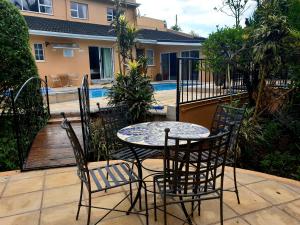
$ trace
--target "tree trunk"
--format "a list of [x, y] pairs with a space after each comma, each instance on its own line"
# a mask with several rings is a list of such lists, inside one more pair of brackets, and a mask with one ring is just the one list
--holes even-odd
[[122, 68], [121, 56], [119, 51], [118, 50], [118, 54], [119, 68], [120, 74], [123, 75]]
[[260, 104], [263, 92], [265, 81], [265, 67], [262, 65], [260, 65], [260, 83], [258, 95], [257, 97], [255, 109], [253, 117], [254, 121], [257, 119], [258, 111]]

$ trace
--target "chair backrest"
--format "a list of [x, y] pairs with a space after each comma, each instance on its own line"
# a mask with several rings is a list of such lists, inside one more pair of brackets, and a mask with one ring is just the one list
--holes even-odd
[[128, 106], [126, 105], [118, 105], [110, 107], [100, 108], [100, 104], [96, 104], [98, 105], [99, 113], [103, 126], [105, 135], [105, 139], [108, 152], [108, 154], [117, 151], [122, 147], [122, 143], [120, 141], [117, 136], [117, 132], [121, 129], [129, 125], [130, 125], [129, 112]]
[[61, 126], [64, 130], [65, 128], [68, 137], [72, 146], [78, 170], [77, 174], [81, 181], [83, 181], [85, 184], [90, 186], [89, 172], [87, 164], [87, 159], [86, 161], [85, 155], [78, 139], [70, 122], [65, 118], [62, 123]]
[[[191, 193], [191, 189], [195, 194], [199, 194], [200, 189], [202, 194], [204, 193], [214, 192], [223, 189], [223, 181], [226, 158], [230, 140], [231, 130], [229, 131], [225, 130], [214, 136], [211, 136], [207, 138], [195, 139], [182, 139], [174, 138], [169, 136], [169, 129], [166, 129], [164, 160], [164, 181], [170, 189], [169, 192], [176, 194], [184, 194]], [[175, 146], [171, 146], [168, 144], [175, 141]]]
[[84, 76], [80, 88], [78, 88], [78, 93], [80, 110], [81, 120], [82, 130], [84, 149], [84, 151], [86, 158], [90, 158], [90, 153], [94, 152], [91, 143], [91, 139], [90, 120], [90, 107], [89, 92], [88, 75]]
[[228, 105], [218, 105], [215, 113], [214, 116], [211, 128], [211, 134], [216, 134], [222, 130], [227, 128], [233, 124], [234, 125], [232, 131], [230, 143], [230, 149], [229, 147], [230, 155], [234, 153], [236, 148], [238, 137], [241, 125], [244, 118], [245, 111], [245, 107], [243, 108], [238, 108], [232, 107]]

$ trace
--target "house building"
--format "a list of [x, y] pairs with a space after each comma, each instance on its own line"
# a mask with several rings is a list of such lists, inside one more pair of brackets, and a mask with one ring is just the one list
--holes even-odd
[[[58, 76], [65, 75], [71, 76], [76, 85], [79, 84], [83, 75], [88, 73], [91, 83], [114, 80], [114, 76], [119, 70], [119, 66], [116, 45], [116, 38], [113, 33], [110, 24], [114, 17], [114, 2], [111, 0], [9, 0], [20, 9], [29, 27], [30, 39], [30, 44], [41, 77], [48, 75], [50, 86], [54, 86]], [[203, 38], [194, 38], [189, 35], [168, 30], [163, 21], [137, 15], [137, 9], [139, 6], [135, 0], [127, 0], [125, 7], [125, 13], [127, 20], [138, 28], [138, 36], [135, 51], [135, 56], [144, 55], [148, 58], [149, 66], [148, 74], [154, 81], [157, 77], [157, 74], [162, 74], [162, 80], [172, 80], [176, 79], [176, 56], [187, 56], [200, 57], [201, 53], [200, 49]]]

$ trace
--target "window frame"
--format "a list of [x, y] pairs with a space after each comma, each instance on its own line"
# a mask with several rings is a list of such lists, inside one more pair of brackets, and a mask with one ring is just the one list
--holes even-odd
[[[146, 58], [147, 58], [147, 66], [155, 66], [155, 53], [153, 49], [146, 49], [145, 54]], [[151, 61], [152, 59], [152, 63], [151, 65], [148, 61], [150, 61], [148, 59], [151, 57], [148, 57], [148, 52], [152, 52], [152, 56]]]
[[[40, 0], [34, 0], [37, 1], [38, 5], [38, 11], [36, 11], [28, 10], [24, 9], [24, 5], [23, 1], [25, 0], [20, 0], [21, 4], [21, 9], [20, 9], [21, 11], [30, 12], [44, 14], [49, 15], [53, 15], [53, 0], [49, 0], [51, 1], [51, 5], [42, 4], [41, 5]], [[45, 12], [41, 12], [41, 7], [46, 7], [51, 8], [51, 12], [49, 13]]]
[[[84, 20], [88, 20], [89, 16], [88, 11], [88, 4], [84, 3], [77, 2], [73, 1], [70, 1], [70, 14], [71, 18]], [[79, 5], [85, 5], [86, 7], [86, 17], [84, 18], [79, 17]], [[76, 9], [72, 9], [72, 4], [76, 4], [77, 5]], [[77, 17], [72, 16], [72, 12], [77, 12]]]
[[[106, 16], [107, 14], [107, 22], [112, 22], [113, 21], [115, 16], [115, 12], [114, 8], [110, 7], [107, 7], [107, 11], [106, 9], [107, 13]], [[109, 15], [109, 10], [112, 10], [112, 15]], [[111, 17], [111, 20], [108, 18]]]
[[[45, 53], [44, 44], [39, 42], [35, 43], [33, 43], [34, 55], [35, 61], [38, 62], [45, 62]], [[37, 57], [36, 50], [38, 51], [42, 50], [42, 54], [43, 58], [41, 61], [41, 59], [37, 59]], [[37, 45], [41, 45], [42, 47], [42, 49], [36, 49], [36, 44]], [[38, 55], [40, 58], [39, 52]]]

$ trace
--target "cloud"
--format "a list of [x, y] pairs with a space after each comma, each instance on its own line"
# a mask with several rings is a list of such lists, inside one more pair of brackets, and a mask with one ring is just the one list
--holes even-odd
[[[136, 1], [142, 5], [139, 8], [140, 15], [144, 16], [143, 15], [167, 21], [168, 27], [170, 27], [175, 24], [175, 19], [176, 13], [178, 16], [178, 22], [179, 26], [183, 29], [183, 31], [188, 33], [193, 30], [200, 35], [206, 37], [212, 32], [215, 31], [217, 26], [221, 27], [228, 26], [233, 26], [235, 22], [234, 18], [227, 15], [221, 12], [218, 12], [213, 8], [222, 6], [222, 0], [138, 0]], [[242, 19], [243, 22], [246, 17], [252, 14], [255, 7], [254, 1], [249, 1], [249, 8]]]

